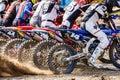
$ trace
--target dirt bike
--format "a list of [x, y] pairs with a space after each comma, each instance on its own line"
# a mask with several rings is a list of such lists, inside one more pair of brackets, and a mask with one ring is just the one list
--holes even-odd
[[0, 37], [2, 37], [4, 39], [9, 39], [7, 40], [17, 38], [22, 38], [31, 39], [27, 36], [28, 35], [19, 31], [21, 30], [30, 30], [34, 28], [35, 27], [30, 26], [26, 26], [16, 27], [8, 27], [0, 26]]
[[[73, 47], [78, 49], [79, 52], [79, 47], [82, 45], [80, 45], [76, 42], [69, 38], [63, 37], [61, 33], [63, 32], [59, 32], [58, 30], [58, 32], [52, 29], [52, 30], [48, 28], [40, 28], [39, 30], [33, 29], [38, 35], [42, 35], [40, 36], [46, 40], [44, 40], [42, 41], [37, 44], [33, 49], [33, 61], [36, 66], [40, 68], [45, 68], [45, 70], [48, 66], [47, 65], [47, 61], [45, 59], [47, 56], [47, 52], [48, 54], [49, 50], [53, 45], [61, 43], [65, 43], [71, 45]], [[110, 60], [102, 58], [100, 60], [105, 63], [111, 63]], [[78, 27], [73, 27], [74, 29], [78, 29]], [[23, 57], [22, 59], [22, 56], [20, 58], [22, 62]], [[24, 63], [24, 60], [23, 61]]]
[[[32, 52], [30, 48], [33, 48], [35, 46], [36, 42], [34, 40], [30, 40], [30, 41], [23, 42], [18, 50], [18, 60], [21, 62], [25, 62], [29, 61], [28, 56], [31, 54], [27, 54], [31, 52]], [[41, 40], [50, 40], [51, 42], [51, 39], [48, 34], [48, 30], [50, 32], [55, 32], [55, 31], [48, 28], [37, 28], [39, 29], [27, 30], [28, 31], [24, 30], [26, 31], [24, 32], [35, 33], [35, 35], [40, 36], [39, 43], [44, 42]], [[54, 45], [55, 45], [56, 42], [53, 41]], [[29, 52], [29, 50], [30, 50], [30, 51]], [[37, 49], [37, 51], [38, 51], [38, 50]], [[23, 59], [23, 57], [24, 57], [24, 58]]]
[[34, 28], [35, 27], [29, 26], [23, 26], [19, 27], [2, 27], [0, 30], [2, 33], [1, 32], [2, 37], [4, 34], [10, 38], [9, 41], [8, 40], [4, 47], [2, 52], [12, 57], [17, 58], [17, 50], [21, 45], [21, 43], [27, 41], [28, 40], [32, 40], [33, 39], [31, 35], [30, 34], [30, 33], [20, 31], [23, 30], [30, 30]]
[[[61, 37], [62, 39], [62, 36], [60, 35], [55, 31], [48, 28], [36, 28], [38, 29], [27, 30], [27, 32], [33, 33], [33, 32], [40, 36], [42, 41], [39, 42], [36, 46], [35, 45], [37, 43], [34, 41], [23, 42], [18, 50], [18, 60], [21, 62], [27, 62], [31, 60], [27, 57], [31, 56], [31, 54], [28, 54], [32, 52], [33, 52], [33, 55], [35, 50], [36, 52], [37, 50], [37, 54], [39, 52], [44, 50], [46, 48], [43, 48], [41, 49], [43, 50], [39, 49], [42, 48], [40, 47], [39, 46], [39, 44], [43, 43], [43, 46], [41, 46], [44, 47], [45, 42], [46, 43], [45, 41], [47, 40], [48, 41], [48, 45], [45, 51], [49, 51], [48, 50], [47, 48], [52, 46], [55, 45], [56, 41], [52, 39], [54, 38], [50, 37], [49, 36], [50, 33], [55, 33]], [[38, 59], [38, 58], [37, 58], [34, 63], [35, 63], [36, 66], [39, 62]], [[72, 28], [78, 28], [78, 26], [77, 25], [73, 25]], [[68, 42], [68, 40], [64, 40], [65, 38], [63, 40]], [[40, 48], [38, 49], [36, 49], [38, 46]], [[36, 47], [34, 49], [34, 45]], [[46, 44], [45, 46], [46, 47]], [[33, 51], [32, 49], [33, 48]], [[41, 59], [42, 61], [42, 58]]]
[[[82, 30], [68, 29], [59, 29], [51, 28], [53, 29], [62, 32], [60, 33], [64, 32], [65, 37], [70, 39], [76, 43], [78, 43], [80, 46], [81, 44], [79, 52], [74, 49], [75, 48], [67, 44], [63, 43], [54, 45], [50, 50], [48, 56], [47, 60], [48, 64], [49, 67], [51, 71], [52, 71], [56, 74], [65, 73], [63, 74], [71, 73], [73, 70], [77, 60], [79, 59], [83, 59], [85, 58], [87, 59], [91, 54], [92, 56], [92, 54], [94, 50], [97, 46], [99, 43], [98, 39], [93, 36], [88, 32], [86, 30]], [[117, 27], [112, 19], [116, 19], [117, 17], [117, 15], [107, 15], [109, 16], [104, 18], [108, 23], [109, 28], [107, 29], [102, 29], [103, 32], [106, 33], [110, 42], [109, 46], [105, 49], [109, 49], [110, 52], [107, 53], [110, 53], [109, 56], [112, 56], [110, 55], [113, 49], [110, 49], [114, 46], [112, 45], [114, 44], [115, 47], [116, 45], [114, 43], [120, 44], [119, 43], [119, 41], [120, 39], [118, 35], [119, 35], [120, 29], [117, 29]], [[112, 62], [111, 58], [110, 59]]]
[[[18, 53], [19, 53], [19, 61], [22, 61], [23, 62], [27, 61], [28, 58], [27, 58], [27, 55], [25, 59], [24, 55], [26, 55], [27, 54], [26, 51], [28, 52], [28, 47], [27, 46], [29, 46], [29, 50], [30, 48], [33, 48], [33, 43], [34, 43], [34, 41], [28, 41], [28, 42], [25, 42], [22, 44], [21, 47], [19, 48]], [[55, 19], [54, 23], [56, 26], [60, 25], [62, 21], [62, 18], [63, 18], [63, 13], [61, 12], [60, 13], [59, 16]], [[48, 38], [45, 29], [44, 32], [43, 31], [42, 32], [40, 31], [40, 34], [39, 31], [37, 31], [37, 34], [41, 36], [42, 40], [44, 40], [45, 39], [46, 40], [46, 39], [49, 40], [47, 39]], [[73, 25], [72, 27], [78, 27], [76, 25]], [[53, 42], [51, 44], [55, 44], [55, 42]], [[46, 29], [48, 32], [49, 30]], [[87, 9], [87, 6], [85, 10]], [[81, 11], [83, 8], [81, 8]], [[67, 42], [69, 42], [68, 40]], [[22, 57], [24, 57], [23, 59]], [[37, 60], [36, 62], [38, 62]], [[31, 46], [32, 45], [32, 47]], [[38, 50], [37, 51], [38, 52]], [[84, 11], [84, 10], [83, 10]], [[51, 31], [50, 31], [51, 32]], [[45, 33], [44, 32], [45, 32]], [[33, 42], [33, 43], [32, 42]], [[39, 43], [40, 44], [40, 43]], [[31, 44], [31, 45], [30, 45]], [[26, 53], [26, 54], [25, 54]], [[23, 56], [22, 55], [23, 55]]]

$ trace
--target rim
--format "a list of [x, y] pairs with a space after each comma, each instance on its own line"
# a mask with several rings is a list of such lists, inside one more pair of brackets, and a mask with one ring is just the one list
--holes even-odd
[[60, 73], [65, 73], [72, 67], [73, 63], [72, 62], [74, 61], [64, 61], [64, 58], [66, 58], [72, 55], [71, 54], [72, 50], [71, 52], [70, 49], [65, 47], [61, 48], [59, 48], [61, 47], [57, 48], [54, 52], [51, 57], [51, 62], [54, 67], [55, 70]]

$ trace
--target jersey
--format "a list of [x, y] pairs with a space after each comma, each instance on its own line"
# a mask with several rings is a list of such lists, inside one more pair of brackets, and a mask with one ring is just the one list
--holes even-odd
[[32, 17], [37, 17], [41, 15], [42, 13], [41, 14], [42, 10], [41, 12], [43, 4], [47, 1], [42, 0], [38, 5]]
[[47, 3], [46, 1], [42, 7], [42, 11], [41, 9], [40, 15], [43, 21], [44, 20], [53, 20], [57, 17], [58, 13], [57, 15], [57, 9], [58, 11], [60, 7], [59, 6], [56, 2], [52, 1], [47, 1]]
[[30, 15], [31, 17], [33, 13], [31, 12], [32, 10], [32, 3], [28, 1], [24, 1], [21, 3], [16, 16], [16, 19], [21, 19], [26, 21], [26, 19], [27, 21]]
[[37, 7], [32, 17], [31, 18], [29, 24], [30, 22], [30, 25], [38, 27], [39, 26], [40, 28], [41, 22], [41, 16], [40, 18], [41, 13], [39, 13], [43, 11], [41, 11], [42, 9], [42, 7], [46, 1], [45, 0], [41, 0], [43, 1], [39, 2]]
[[11, 26], [12, 24], [12, 22], [16, 16], [16, 13], [20, 4], [20, 2], [16, 1], [14, 1], [10, 6], [6, 12], [6, 13], [3, 18], [3, 25], [6, 26]]
[[56, 27], [54, 23], [53, 23], [56, 18], [57, 18], [58, 14], [58, 10], [60, 10], [60, 8], [58, 4], [56, 3], [58, 2], [52, 1], [46, 1], [42, 6], [40, 13], [42, 23], [41, 21], [41, 27], [49, 26], [52, 27]]

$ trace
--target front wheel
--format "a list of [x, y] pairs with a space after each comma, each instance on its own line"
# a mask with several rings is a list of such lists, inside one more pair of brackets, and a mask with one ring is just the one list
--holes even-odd
[[17, 51], [23, 41], [22, 39], [13, 39], [11, 40], [5, 45], [3, 49], [3, 53], [15, 59], [19, 58], [18, 57]]
[[32, 60], [32, 52], [33, 48], [38, 42], [32, 40], [28, 40], [28, 41], [22, 43], [19, 49], [18, 50], [18, 61], [23, 62], [27, 62]]
[[120, 43], [116, 40], [118, 39], [115, 39], [112, 44], [110, 48], [110, 52], [109, 55], [111, 62], [112, 60], [113, 65], [117, 67], [118, 68], [120, 68]]
[[33, 51], [33, 61], [35, 65], [39, 68], [45, 69], [48, 68], [47, 63], [47, 62], [46, 58], [51, 47], [57, 43], [50, 40], [48, 41], [49, 40], [45, 40], [43, 41], [42, 41], [36, 45]]
[[48, 55], [48, 62], [47, 60], [48, 64], [48, 65], [51, 71], [52, 71], [56, 74], [61, 74], [62, 73], [67, 74], [72, 72], [76, 63], [76, 61], [74, 60], [69, 61], [65, 61], [64, 59], [69, 57], [73, 55], [75, 55], [75, 53], [74, 49], [70, 46], [66, 44], [62, 43], [60, 44], [58, 44], [54, 46], [50, 49], [50, 51]]

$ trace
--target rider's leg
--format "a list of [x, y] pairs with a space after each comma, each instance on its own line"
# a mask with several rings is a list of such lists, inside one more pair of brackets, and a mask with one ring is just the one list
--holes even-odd
[[101, 12], [98, 12], [97, 10], [100, 9], [99, 11], [101, 11], [103, 7], [101, 6], [103, 5], [98, 4], [98, 7], [95, 8], [98, 9], [96, 10], [91, 8], [90, 9], [89, 8], [87, 12], [83, 17], [83, 22], [81, 23], [81, 27], [83, 27], [89, 32], [96, 37], [97, 37], [100, 42], [99, 44], [94, 51], [91, 56], [88, 60], [88, 63], [93, 66], [97, 68], [101, 68], [102, 67], [97, 61], [97, 60], [102, 54], [104, 50], [108, 45], [109, 44], [109, 40], [107, 38], [106, 34], [102, 31], [100, 29], [96, 24], [96, 22], [100, 19], [104, 12], [105, 11]]
[[[86, 22], [86, 30], [88, 31], [93, 35], [97, 37], [100, 42], [99, 44], [94, 51], [88, 61], [88, 62], [98, 68], [102, 67], [99, 65], [98, 66], [97, 60], [103, 53], [105, 48], [108, 46], [109, 42], [109, 40], [107, 38], [106, 34], [102, 31], [98, 28], [100, 27], [95, 26], [96, 25], [91, 23], [87, 22], [89, 23]], [[90, 23], [91, 25], [95, 25], [92, 27], [93, 26], [90, 27], [89, 28]]]

